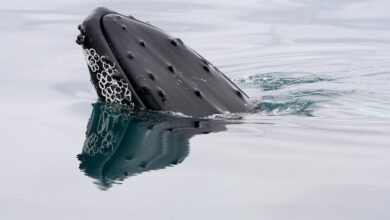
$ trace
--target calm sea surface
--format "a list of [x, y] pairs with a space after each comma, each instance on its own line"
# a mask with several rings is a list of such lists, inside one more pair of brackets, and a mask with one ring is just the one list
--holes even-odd
[[[2, 172], [0, 184], [0, 220], [27, 219], [138, 219], [142, 220], [169, 219], [198, 219], [340, 220], [379, 220], [390, 219], [390, 2], [386, 0], [361, 1], [357, 0], [242, 0], [238, 1], [174, 0], [96, 1], [0, 0], [0, 13], [1, 70], [0, 79], [0, 167]], [[99, 103], [89, 79], [89, 75], [81, 48], [75, 43], [77, 27], [95, 6], [105, 6], [153, 24], [180, 38], [217, 66], [251, 96], [257, 110], [253, 113], [217, 116], [199, 120], [157, 113], [129, 112]]]

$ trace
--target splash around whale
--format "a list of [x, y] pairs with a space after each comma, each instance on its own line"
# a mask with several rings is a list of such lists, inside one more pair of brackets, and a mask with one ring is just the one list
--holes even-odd
[[193, 117], [200, 117], [227, 112], [246, 112], [250, 110], [249, 97], [219, 70], [199, 54], [185, 44], [180, 39], [172, 37], [160, 29], [142, 21], [138, 20], [131, 16], [126, 16], [102, 7], [98, 7], [78, 27], [81, 33], [77, 38], [76, 42], [82, 45], [93, 84], [100, 99], [106, 102], [160, 111], [180, 112]]

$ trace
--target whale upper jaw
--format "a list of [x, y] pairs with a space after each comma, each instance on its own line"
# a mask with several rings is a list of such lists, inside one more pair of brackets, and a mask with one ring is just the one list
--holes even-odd
[[129, 16], [125, 16], [103, 7], [98, 7], [90, 14], [79, 27], [81, 33], [77, 38], [76, 42], [82, 46], [91, 76], [91, 81], [95, 87], [99, 98], [107, 102], [140, 107], [155, 110], [181, 112], [188, 116], [201, 117], [226, 112], [244, 112], [249, 110], [248, 96], [228, 79], [225, 75], [201, 56], [183, 43], [180, 39], [172, 37], [158, 28]]

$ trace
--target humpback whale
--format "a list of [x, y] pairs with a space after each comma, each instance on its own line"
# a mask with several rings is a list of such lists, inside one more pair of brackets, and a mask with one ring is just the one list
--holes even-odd
[[126, 178], [149, 171], [162, 169], [180, 164], [189, 154], [189, 139], [196, 135], [226, 130], [225, 122], [213, 120], [177, 117], [150, 111], [140, 111], [136, 109], [117, 108], [102, 102], [98, 102], [93, 105], [92, 113], [87, 128], [86, 139], [81, 153], [77, 156], [80, 162], [79, 168], [88, 176], [96, 180], [95, 182], [100, 189], [107, 190], [114, 184], [125, 180]]
[[103, 7], [98, 7], [79, 26], [80, 33], [75, 41], [82, 46], [91, 77], [91, 81], [95, 88], [100, 99], [106, 102], [160, 111], [180, 112], [188, 116], [201, 117], [228, 112], [245, 112], [250, 110], [249, 97], [216, 67], [184, 43], [181, 39], [173, 37], [162, 30], [148, 23], [139, 20], [131, 16], [126, 16]]

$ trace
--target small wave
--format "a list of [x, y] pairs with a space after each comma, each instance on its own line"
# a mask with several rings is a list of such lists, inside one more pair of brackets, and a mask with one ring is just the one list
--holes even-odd
[[287, 86], [302, 84], [315, 83], [325, 81], [330, 81], [335, 80], [329, 77], [321, 76], [315, 76], [314, 74], [290, 73], [274, 72], [276, 73], [266, 73], [253, 75], [239, 78], [234, 80], [234, 82], [241, 85], [245, 87], [252, 87], [261, 88], [265, 91], [277, 90]]
[[313, 112], [317, 108], [320, 103], [331, 101], [331, 100], [345, 92], [329, 90], [324, 90], [321, 89], [317, 90], [306, 90], [291, 92], [287, 94], [281, 93], [283, 94], [261, 96], [263, 97], [256, 101], [255, 110], [260, 113], [274, 116], [275, 115], [291, 115], [310, 116], [315, 116]]
[[227, 120], [231, 122], [237, 120], [242, 120], [244, 117], [245, 113], [237, 113], [225, 112], [221, 114], [215, 114], [205, 117], [204, 118], [204, 119], [217, 120], [223, 120], [223, 121]]
[[288, 101], [282, 102], [284, 101], [274, 102], [264, 101], [260, 102], [256, 108], [257, 111], [261, 113], [265, 113], [269, 115], [295, 115], [310, 116], [314, 116], [312, 107], [316, 103], [315, 101], [305, 100], [295, 100], [293, 101]]
[[332, 100], [336, 96], [340, 95], [341, 91], [325, 89], [320, 88], [325, 84], [318, 84], [318, 90], [316, 86], [302, 86], [302, 84], [309, 84], [329, 82], [337, 79], [312, 73], [282, 72], [271, 72], [242, 77], [241, 77], [233, 81], [245, 89], [262, 89], [258, 99], [253, 100], [256, 112], [262, 114], [274, 116], [278, 115], [289, 115], [314, 116], [314, 111], [320, 103]]

